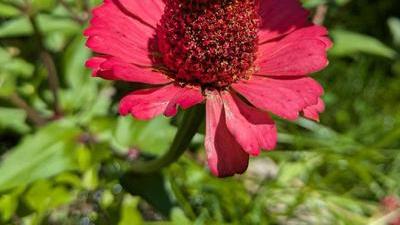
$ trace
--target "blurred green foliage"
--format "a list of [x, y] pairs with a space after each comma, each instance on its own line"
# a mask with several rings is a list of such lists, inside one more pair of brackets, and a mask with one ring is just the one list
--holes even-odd
[[[156, 157], [166, 151], [173, 138], [179, 119], [158, 118], [148, 122], [119, 117], [116, 108], [119, 97], [137, 86], [94, 79], [83, 65], [91, 53], [85, 46], [82, 31], [86, 26], [91, 8], [99, 4], [100, 0], [0, 0], [0, 225], [91, 225], [118, 225], [247, 224], [293, 224], [338, 225], [389, 224], [389, 219], [379, 202], [387, 195], [400, 195], [400, 18], [400, 2], [396, 0], [303, 0], [304, 5], [314, 13], [323, 5], [328, 7], [325, 22], [336, 44], [330, 52], [330, 67], [315, 76], [325, 87], [327, 108], [319, 124], [303, 119], [291, 123], [279, 120], [279, 144], [276, 151], [265, 153], [251, 161], [249, 171], [244, 175], [226, 179], [213, 178], [206, 169], [202, 134], [196, 135], [188, 151], [178, 162], [158, 173], [145, 176], [129, 175], [121, 176], [135, 159]], [[48, 81], [51, 76], [43, 52], [54, 58], [58, 89], [56, 96], [49, 87]], [[41, 44], [38, 39], [35, 28], [41, 32]]]

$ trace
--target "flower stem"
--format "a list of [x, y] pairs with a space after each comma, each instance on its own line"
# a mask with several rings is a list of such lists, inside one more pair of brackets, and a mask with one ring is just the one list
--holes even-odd
[[155, 172], [169, 165], [177, 160], [186, 150], [201, 124], [203, 120], [205, 112], [204, 111], [204, 107], [200, 106], [196, 106], [189, 109], [184, 112], [183, 118], [176, 134], [173, 142], [169, 150], [166, 154], [159, 158], [149, 161], [142, 161], [134, 162], [131, 168], [131, 172], [136, 173], [150, 173]]

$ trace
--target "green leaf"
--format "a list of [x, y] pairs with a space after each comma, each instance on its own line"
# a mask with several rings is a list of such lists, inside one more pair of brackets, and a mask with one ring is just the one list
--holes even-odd
[[172, 220], [174, 225], [188, 225], [193, 224], [186, 216], [183, 211], [180, 208], [174, 207], [171, 213], [171, 220]]
[[1, 218], [0, 222], [3, 221], [7, 221], [11, 219], [18, 207], [18, 203], [19, 203], [18, 199], [20, 195], [24, 190], [24, 188], [17, 188], [10, 193], [0, 196], [0, 212]]
[[6, 17], [4, 18], [12, 17], [16, 16], [20, 14], [20, 11], [16, 8], [8, 4], [2, 3], [0, 1], [0, 17]]
[[150, 121], [142, 121], [136, 120], [129, 116], [127, 117], [119, 117], [118, 120], [117, 126], [114, 132], [114, 139], [112, 143], [119, 149], [122, 151], [127, 150], [130, 148], [136, 147], [140, 150], [152, 154], [159, 155], [166, 151], [169, 147], [172, 142], [174, 136], [177, 129], [170, 124], [168, 118], [161, 116], [154, 119]]
[[394, 43], [398, 46], [400, 46], [400, 19], [392, 17], [388, 19], [388, 24], [392, 34]]
[[0, 26], [0, 37], [2, 38], [7, 37], [11, 37], [29, 35], [33, 33], [33, 30], [30, 24], [28, 19], [24, 17], [19, 17], [3, 22]]
[[10, 74], [11, 73], [1, 72], [0, 70], [0, 96], [8, 96], [13, 93], [15, 92], [16, 86], [15, 81], [16, 81], [15, 77]]
[[115, 199], [113, 193], [109, 190], [104, 190], [104, 191], [101, 196], [100, 203], [100, 204], [102, 208], [106, 208], [110, 207], [113, 203]]
[[85, 38], [81, 35], [77, 35], [66, 50], [63, 59], [63, 75], [69, 88], [61, 93], [63, 108], [73, 111], [78, 111], [77, 118], [82, 123], [86, 123], [96, 116], [102, 116], [107, 115], [111, 102], [111, 98], [114, 92], [114, 88], [106, 87], [104, 82], [98, 79], [94, 79], [90, 74], [90, 71], [84, 66], [84, 62], [91, 56], [91, 52], [85, 46]]
[[[80, 32], [80, 26], [76, 23], [70, 19], [66, 18], [61, 18], [56, 16], [48, 15], [43, 14], [38, 16], [38, 21], [39, 27], [42, 33], [46, 34], [54, 32], [61, 32], [64, 34], [74, 34]], [[0, 26], [0, 38], [11, 37], [25, 36], [33, 34], [33, 30], [31, 25], [29, 21], [26, 17], [19, 17], [3, 22]]]
[[335, 4], [340, 6], [348, 3], [350, 0], [317, 0], [303, 0], [303, 6], [307, 8], [313, 8], [318, 6], [322, 4], [329, 4], [334, 2]]
[[24, 133], [28, 131], [29, 131], [29, 126], [25, 123], [26, 119], [26, 115], [25, 111], [18, 109], [10, 108], [0, 107], [0, 130], [9, 129], [13, 130], [20, 133]]
[[14, 55], [9, 51], [6, 50], [2, 48], [0, 48], [0, 70], [4, 72], [6, 72], [17, 75], [20, 75], [26, 78], [31, 76], [32, 75], [34, 70], [34, 66], [26, 61]]
[[75, 88], [80, 89], [88, 82], [91, 77], [90, 75], [90, 71], [84, 66], [84, 62], [92, 55], [89, 49], [85, 47], [86, 40], [82, 35], [78, 35], [72, 42], [68, 47], [65, 52], [63, 59], [63, 72], [66, 80], [71, 88]]
[[8, 51], [0, 47], [0, 96], [7, 96], [15, 92], [17, 80], [18, 77], [29, 78], [33, 73], [34, 69], [33, 65], [29, 63], [22, 59], [15, 56], [11, 53], [13, 51]]
[[121, 179], [121, 184], [126, 191], [135, 196], [140, 196], [162, 213], [164, 215], [168, 217], [169, 216], [174, 205], [168, 192], [166, 188], [166, 184], [163, 176], [159, 173], [154, 173], [152, 174], [125, 174]]
[[332, 30], [331, 34], [334, 40], [334, 47], [330, 50], [330, 54], [338, 56], [350, 56], [358, 52], [376, 55], [385, 57], [389, 58], [393, 58], [396, 56], [396, 52], [378, 40], [372, 37], [365, 35], [349, 31], [343, 30]]
[[67, 35], [60, 31], [55, 31], [57, 32], [48, 33], [45, 38], [44, 43], [47, 48], [51, 51], [55, 52], [59, 52], [63, 50], [66, 45], [69, 41], [69, 39]]
[[86, 171], [85, 172], [83, 175], [82, 181], [82, 185], [85, 189], [90, 190], [94, 190], [98, 187], [99, 183], [98, 168], [95, 166]]
[[6, 63], [2, 65], [1, 64], [1, 69], [3, 69], [11, 73], [15, 74], [19, 74], [25, 77], [28, 77], [32, 75], [34, 70], [34, 69], [33, 65], [20, 58], [13, 58]]
[[302, 3], [303, 1], [303, 6], [307, 8], [312, 8], [317, 6], [321, 4], [324, 4], [328, 1], [326, 0], [303, 0]]
[[54, 186], [50, 181], [42, 180], [44, 181], [39, 181], [33, 184], [33, 185], [27, 192], [24, 197], [25, 201], [29, 207], [38, 212], [45, 212], [51, 209], [53, 209], [68, 203], [73, 199], [73, 195], [65, 188], [61, 186]]
[[80, 130], [73, 125], [64, 121], [59, 121], [40, 129], [36, 134], [27, 137], [23, 139], [22, 143], [13, 149], [5, 156], [3, 161], [0, 164], [0, 192], [7, 190], [11, 188], [28, 184], [39, 179], [42, 179], [50, 177], [65, 171], [72, 170], [77, 168], [74, 158], [74, 150], [76, 146], [76, 140]]
[[133, 197], [128, 195], [125, 195], [123, 200], [121, 212], [121, 218], [118, 224], [119, 225], [131, 225], [133, 224], [137, 225], [141, 225], [143, 224], [143, 220], [140, 213], [138, 209], [139, 200], [141, 200], [137, 197]]
[[33, 9], [36, 11], [46, 11], [50, 10], [56, 5], [56, 1], [54, 0], [32, 0], [31, 4]]
[[26, 0], [0, 0], [3, 2], [7, 4], [10, 4], [21, 7], [24, 5], [25, 1]]

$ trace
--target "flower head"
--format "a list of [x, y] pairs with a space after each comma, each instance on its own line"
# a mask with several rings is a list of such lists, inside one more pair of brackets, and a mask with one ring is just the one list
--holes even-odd
[[275, 123], [268, 114], [272, 113], [288, 120], [295, 120], [301, 114], [310, 119], [318, 120], [320, 112], [324, 111], [324, 104], [320, 97], [323, 93], [322, 87], [314, 80], [306, 75], [320, 70], [327, 66], [326, 50], [332, 46], [325, 28], [311, 23], [307, 20], [308, 14], [296, 0], [104, 0], [104, 4], [94, 9], [91, 24], [84, 34], [88, 37], [87, 46], [98, 54], [85, 64], [93, 70], [93, 75], [107, 79], [150, 84], [155, 87], [134, 91], [121, 100], [119, 112], [123, 115], [130, 114], [139, 119], [150, 119], [158, 115], [175, 116], [179, 107], [185, 109], [204, 102], [206, 106], [206, 132], [205, 145], [210, 169], [216, 176], [230, 176], [236, 173], [243, 173], [247, 168], [249, 157], [258, 155], [261, 149], [272, 150], [276, 144], [277, 135]]

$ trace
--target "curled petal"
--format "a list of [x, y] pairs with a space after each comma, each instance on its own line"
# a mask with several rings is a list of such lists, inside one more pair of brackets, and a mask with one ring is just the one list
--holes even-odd
[[318, 98], [324, 93], [322, 88], [314, 79], [307, 77], [303, 77], [295, 79], [276, 79], [253, 76], [250, 80], [231, 85], [234, 89], [242, 95], [256, 107], [273, 113], [283, 118], [290, 120], [296, 120], [303, 109], [311, 105], [317, 104]]
[[[134, 117], [139, 119], [146, 120], [151, 119], [159, 115], [164, 114], [168, 116], [174, 116], [177, 111], [169, 108], [173, 106], [177, 107], [178, 105], [184, 108], [188, 108], [192, 106], [201, 102], [199, 98], [190, 101], [185, 99], [186, 94], [190, 93], [193, 95], [192, 91], [187, 91], [187, 88], [178, 87], [173, 84], [165, 86], [135, 91], [130, 94], [126, 96], [121, 100], [120, 105], [119, 111], [121, 115], [126, 115], [130, 113]], [[180, 95], [184, 97], [176, 97]]]
[[322, 99], [320, 98], [318, 98], [318, 100], [317, 104], [306, 107], [303, 111], [304, 118], [305, 117], [314, 120], [318, 122], [319, 120], [319, 113], [323, 112], [325, 109], [325, 105]]
[[206, 107], [206, 128], [205, 147], [207, 155], [209, 168], [214, 175], [221, 177], [225, 177], [243, 173], [247, 169], [248, 165], [249, 156], [237, 142], [233, 136], [229, 131], [226, 125], [222, 100], [217, 91], [215, 91], [207, 96]]
[[276, 126], [274, 122], [267, 113], [257, 109], [243, 102], [237, 95], [226, 92], [221, 95], [224, 103], [225, 115], [229, 131], [234, 136], [236, 140], [248, 154], [255, 156], [259, 154], [261, 149], [271, 150], [276, 146], [277, 136]]
[[100, 65], [107, 60], [107, 58], [102, 56], [95, 56], [97, 57], [93, 57], [87, 60], [85, 64], [86, 67], [92, 69], [92, 74], [93, 76], [97, 76], [97, 73], [100, 69], [101, 71]]

